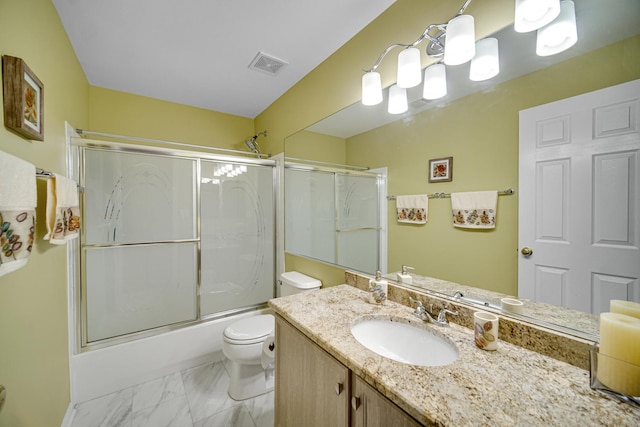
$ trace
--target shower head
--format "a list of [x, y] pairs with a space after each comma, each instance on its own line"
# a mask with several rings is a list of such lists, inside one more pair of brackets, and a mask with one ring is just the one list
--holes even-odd
[[267, 135], [267, 131], [264, 131], [257, 134], [245, 141], [246, 146], [248, 147], [250, 151], [251, 151], [259, 156], [261, 154], [260, 151], [261, 150], [259, 145], [257, 141], [257, 138], [262, 135], [265, 136]]
[[256, 136], [253, 137], [245, 141], [245, 143], [249, 149], [251, 151], [255, 153], [256, 154], [260, 154], [260, 149], [258, 144], [256, 141]]

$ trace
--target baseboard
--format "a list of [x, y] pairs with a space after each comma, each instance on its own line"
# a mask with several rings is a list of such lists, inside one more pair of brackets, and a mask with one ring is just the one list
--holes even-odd
[[70, 402], [64, 417], [61, 424], [61, 427], [71, 427], [72, 424], [76, 413], [75, 404], [72, 403], [74, 402]]

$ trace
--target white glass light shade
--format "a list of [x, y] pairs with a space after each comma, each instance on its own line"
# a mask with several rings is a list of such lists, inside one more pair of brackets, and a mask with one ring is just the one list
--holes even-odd
[[406, 90], [405, 88], [401, 88], [394, 84], [389, 89], [389, 93], [388, 112], [391, 114], [400, 114], [406, 112], [408, 109], [408, 104]]
[[441, 98], [447, 94], [446, 71], [445, 65], [439, 63], [430, 66], [425, 69], [423, 93], [423, 98], [431, 100]]
[[544, 27], [538, 30], [537, 37], [536, 53], [540, 56], [547, 56], [559, 53], [573, 46], [578, 41], [575, 14], [575, 6], [572, 0], [564, 0], [560, 2], [561, 8], [559, 16], [553, 21]]
[[458, 65], [467, 62], [473, 58], [475, 54], [475, 39], [474, 18], [470, 15], [459, 15], [447, 23], [445, 41], [444, 63], [448, 65]]
[[555, 19], [560, 14], [560, 0], [515, 0], [515, 11], [514, 28], [516, 32], [528, 32], [536, 30], [546, 25]]
[[376, 105], [382, 102], [383, 99], [381, 82], [381, 78], [379, 73], [371, 71], [363, 75], [362, 80], [362, 104], [368, 106]]
[[416, 48], [410, 47], [401, 51], [398, 57], [397, 80], [397, 85], [402, 88], [410, 88], [418, 85], [421, 81], [422, 74], [420, 58], [420, 51]]
[[499, 57], [498, 40], [495, 38], [487, 38], [476, 42], [476, 54], [471, 61], [469, 78], [473, 81], [481, 81], [489, 79], [495, 76], [499, 73]]

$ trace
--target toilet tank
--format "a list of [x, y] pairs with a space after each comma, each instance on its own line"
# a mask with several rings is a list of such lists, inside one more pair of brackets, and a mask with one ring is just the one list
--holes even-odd
[[319, 280], [296, 271], [283, 272], [280, 277], [281, 283], [280, 296], [285, 296], [321, 288], [322, 282]]

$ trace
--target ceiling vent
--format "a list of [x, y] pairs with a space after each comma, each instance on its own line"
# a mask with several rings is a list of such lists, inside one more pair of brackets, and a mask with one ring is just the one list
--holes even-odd
[[288, 63], [269, 55], [262, 52], [259, 52], [249, 65], [249, 68], [258, 71], [274, 76], [278, 74]]

